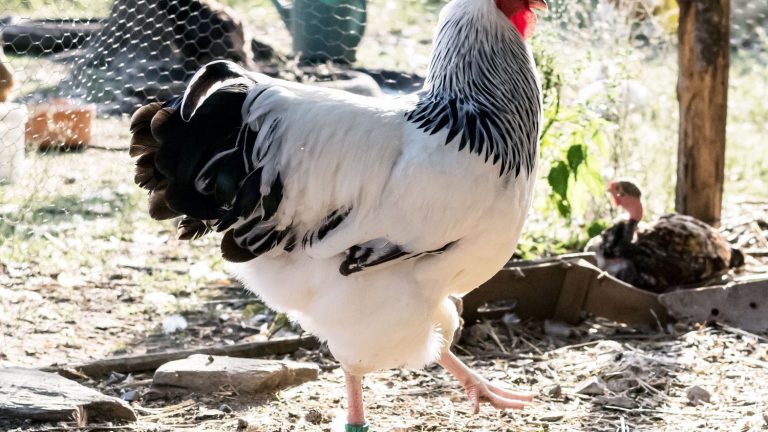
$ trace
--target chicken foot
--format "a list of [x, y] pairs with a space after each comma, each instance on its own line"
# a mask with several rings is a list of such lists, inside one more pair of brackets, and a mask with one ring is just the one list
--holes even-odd
[[445, 351], [438, 360], [438, 363], [452, 374], [463, 386], [473, 407], [473, 414], [478, 414], [480, 409], [480, 402], [489, 402], [494, 408], [501, 409], [522, 409], [530, 405], [534, 397], [532, 393], [510, 391], [494, 384], [482, 377], [466, 365], [456, 356], [451, 351]]

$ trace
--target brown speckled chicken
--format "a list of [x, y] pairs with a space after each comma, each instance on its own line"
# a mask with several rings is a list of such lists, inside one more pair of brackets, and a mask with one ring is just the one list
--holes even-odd
[[635, 286], [656, 292], [664, 292], [674, 287], [704, 282], [744, 263], [744, 258], [741, 252], [731, 247], [722, 235], [714, 228], [692, 217], [679, 214], [668, 214], [648, 224], [641, 223], [643, 212], [640, 189], [629, 180], [616, 180], [609, 183], [609, 191], [616, 206], [626, 209], [629, 219], [618, 222], [590, 242], [586, 249], [597, 253], [599, 267], [616, 277]]

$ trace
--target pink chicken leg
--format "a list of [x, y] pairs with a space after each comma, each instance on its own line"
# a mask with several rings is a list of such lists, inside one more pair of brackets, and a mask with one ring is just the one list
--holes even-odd
[[362, 392], [362, 377], [351, 374], [345, 371], [345, 378], [346, 382], [348, 403], [347, 430], [354, 430], [354, 428], [359, 428], [359, 430], [364, 430], [366, 422], [365, 420], [363, 399]]
[[[462, 385], [465, 389], [473, 408], [473, 414], [479, 414], [480, 402], [486, 402], [498, 409], [523, 409], [531, 404], [534, 397], [532, 393], [510, 391], [493, 384], [476, 373], [451, 352], [447, 351], [438, 359], [438, 363], [452, 374]], [[362, 392], [362, 377], [345, 372], [348, 402], [347, 431], [367, 431], [364, 411]]]

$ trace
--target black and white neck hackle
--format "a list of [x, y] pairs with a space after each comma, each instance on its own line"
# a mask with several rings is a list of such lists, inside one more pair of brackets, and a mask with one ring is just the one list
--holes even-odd
[[494, 1], [476, 0], [455, 1], [446, 8], [435, 37], [433, 55], [425, 84], [416, 107], [406, 115], [408, 120], [432, 135], [447, 129], [446, 146], [457, 142], [459, 151], [466, 149], [499, 167], [501, 176], [513, 173], [516, 178], [522, 171], [530, 176], [536, 163], [541, 117], [541, 91], [535, 77], [535, 68], [531, 54], [519, 32], [497, 8]]

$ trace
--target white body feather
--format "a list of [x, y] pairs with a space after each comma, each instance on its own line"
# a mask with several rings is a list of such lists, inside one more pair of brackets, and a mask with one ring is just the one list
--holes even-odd
[[[409, 107], [401, 102], [371, 99], [325, 90], [321, 93], [312, 88], [314, 104], [295, 94], [276, 89], [281, 82], [266, 83], [280, 96], [258, 106], [258, 110], [283, 117], [286, 127], [280, 166], [285, 178], [285, 194], [277, 219], [285, 224], [300, 222], [307, 231], [335, 209], [352, 203], [353, 211], [343, 224], [316, 246], [286, 254], [267, 255], [245, 264], [232, 264], [232, 268], [246, 286], [274, 308], [287, 312], [307, 330], [327, 341], [332, 352], [351, 372], [360, 373], [392, 367], [418, 367], [435, 360], [458, 326], [457, 312], [448, 295], [463, 295], [492, 277], [513, 254], [530, 202], [534, 176], [499, 177], [497, 167], [445, 145], [445, 131], [430, 137], [405, 120], [404, 114]], [[462, 241], [442, 255], [401, 262], [346, 277], [338, 273], [345, 249], [375, 238], [385, 238], [410, 250], [433, 250], [458, 239]]]
[[[306, 329], [329, 343], [330, 350], [349, 372], [357, 374], [393, 367], [420, 367], [435, 360], [450, 341], [460, 319], [448, 295], [464, 295], [492, 277], [513, 254], [530, 204], [537, 162], [533, 163], [532, 172], [500, 176], [498, 166], [466, 151], [457, 151], [457, 144], [446, 145], [447, 129], [431, 135], [405, 119], [407, 112], [415, 106], [412, 98], [390, 100], [355, 96], [343, 92], [299, 85], [258, 76], [259, 85], [249, 93], [259, 100], [251, 107], [247, 99], [243, 114], [254, 130], [267, 130], [275, 121], [280, 148], [258, 164], [266, 170], [274, 166], [284, 182], [284, 194], [276, 218], [279, 227], [291, 226], [300, 233], [312, 230], [330, 213], [341, 208], [352, 208], [348, 217], [321, 242], [288, 253], [279, 248], [247, 263], [231, 265], [232, 271], [270, 306], [286, 312]], [[410, 251], [432, 251], [458, 240], [443, 254], [397, 261], [344, 277], [338, 270], [349, 247], [383, 238]], [[443, 13], [467, 13], [462, 9], [482, 3], [497, 25], [510, 25], [489, 0], [456, 0]]]

